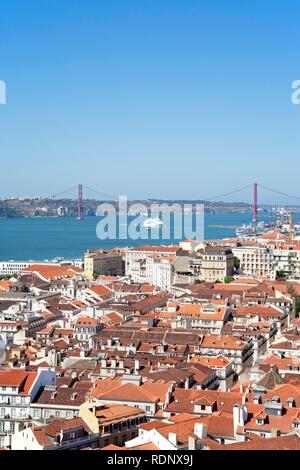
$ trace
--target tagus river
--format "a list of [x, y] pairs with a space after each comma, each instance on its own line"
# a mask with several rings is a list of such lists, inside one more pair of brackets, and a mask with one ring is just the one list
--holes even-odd
[[[179, 241], [171, 235], [174, 231], [176, 222], [170, 221], [171, 236], [167, 239], [141, 239], [133, 240], [129, 238], [117, 239], [119, 238], [102, 240], [97, 237], [96, 229], [99, 221], [99, 217], [87, 217], [80, 221], [75, 218], [46, 217], [40, 218], [0, 219], [0, 260], [39, 260], [52, 259], [59, 256], [67, 258], [80, 258], [88, 248], [99, 248], [110, 249], [117, 246], [121, 247], [148, 244], [171, 244]], [[251, 221], [252, 214], [226, 213], [228, 214], [204, 214], [204, 239], [231, 237], [235, 236], [235, 227]]]

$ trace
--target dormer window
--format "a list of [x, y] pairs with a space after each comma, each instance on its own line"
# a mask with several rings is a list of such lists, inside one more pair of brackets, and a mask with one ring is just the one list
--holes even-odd
[[259, 418], [256, 420], [256, 424], [262, 425], [265, 424], [265, 420], [261, 418]]
[[279, 396], [273, 396], [271, 400], [271, 402], [274, 402], [279, 403], [280, 401], [280, 400]]
[[283, 406], [280, 402], [276, 402], [275, 400], [273, 401], [265, 402], [264, 405], [264, 410], [267, 415], [280, 416], [282, 416], [283, 412]]
[[256, 424], [261, 425], [262, 425], [266, 424], [267, 420], [267, 415], [265, 413], [261, 413], [257, 416], [256, 420]]
[[261, 396], [259, 395], [255, 395], [253, 398], [253, 403], [257, 404], [261, 404], [262, 403]]
[[293, 397], [289, 397], [287, 400], [287, 406], [290, 407], [295, 407], [295, 399]]
[[76, 392], [71, 395], [71, 400], [75, 400], [77, 397], [77, 393]]
[[57, 392], [55, 391], [56, 392], [52, 392], [51, 395], [51, 399], [55, 399], [57, 396]]

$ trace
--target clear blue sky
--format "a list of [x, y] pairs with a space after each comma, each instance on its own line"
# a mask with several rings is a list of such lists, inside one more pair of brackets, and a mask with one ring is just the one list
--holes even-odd
[[[80, 182], [109, 194], [126, 194], [130, 197], [195, 198], [209, 197], [238, 188], [255, 181], [299, 196], [300, 107], [291, 103], [291, 82], [300, 78], [300, 6], [299, 1], [163, 0], [2, 0], [0, 14], [0, 79], [7, 83], [7, 104], [0, 107], [0, 141], [1, 175], [0, 196], [51, 194], [59, 192]], [[231, 200], [249, 199], [249, 192], [231, 197]], [[273, 202], [279, 198], [263, 193], [260, 198]]]

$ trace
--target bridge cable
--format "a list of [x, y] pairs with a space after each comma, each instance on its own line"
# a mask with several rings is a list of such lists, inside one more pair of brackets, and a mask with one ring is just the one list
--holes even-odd
[[64, 194], [72, 191], [77, 188], [77, 185], [73, 186], [73, 187], [68, 189], [56, 194], [50, 196], [47, 198], [53, 199], [51, 198], [55, 198]]
[[261, 184], [259, 184], [259, 188], [260, 187], [266, 190], [274, 193], [279, 195], [287, 197], [291, 199], [295, 199], [300, 200], [300, 196], [298, 196], [287, 194], [283, 192], [275, 190], [271, 188], [265, 186]]
[[113, 195], [112, 195], [98, 191], [85, 185], [84, 184], [83, 188], [100, 195], [111, 199], [112, 200], [117, 200], [118, 198], [117, 196]]
[[242, 191], [248, 189], [252, 187], [251, 183], [250, 185], [248, 185], [239, 189], [235, 190], [232, 191], [224, 194], [219, 195], [214, 197], [206, 198], [201, 199], [201, 200], [206, 201], [210, 201], [226, 197], [231, 195]]

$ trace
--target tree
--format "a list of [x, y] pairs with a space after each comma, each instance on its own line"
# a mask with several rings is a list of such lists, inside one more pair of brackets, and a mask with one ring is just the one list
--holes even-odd
[[291, 285], [289, 285], [288, 289], [288, 293], [290, 296], [292, 298], [296, 296], [296, 293], [294, 287]]
[[287, 276], [287, 274], [284, 270], [280, 270], [276, 272], [276, 279], [286, 280]]
[[233, 276], [230, 276], [228, 275], [224, 277], [224, 283], [228, 284], [232, 282], [234, 280]]
[[240, 259], [238, 257], [234, 257], [234, 268], [237, 272], [240, 268]]
[[290, 285], [288, 288], [288, 293], [292, 300], [294, 315], [295, 316], [297, 316], [299, 314], [300, 310], [300, 298], [297, 294], [295, 290], [293, 285]]

